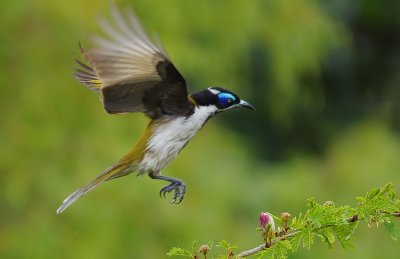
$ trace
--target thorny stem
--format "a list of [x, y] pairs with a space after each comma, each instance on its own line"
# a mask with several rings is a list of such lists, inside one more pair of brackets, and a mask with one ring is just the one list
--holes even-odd
[[285, 239], [296, 235], [299, 231], [294, 231], [296, 232], [287, 233], [286, 235], [280, 236], [272, 240], [265, 244], [260, 245], [252, 249], [239, 253], [238, 256], [239, 258], [243, 258], [254, 254], [258, 252], [267, 248], [271, 247], [278, 242]]
[[391, 215], [396, 217], [400, 217], [400, 212], [396, 212], [394, 213], [390, 213]]
[[[294, 236], [300, 232], [301, 231], [294, 231], [289, 233], [287, 233], [281, 236], [279, 236], [268, 242], [251, 249], [242, 252], [237, 255], [238, 258], [244, 258], [257, 253], [260, 251], [264, 250], [271, 247], [280, 241]], [[352, 223], [358, 221], [363, 220], [363, 218], [361, 218], [356, 214], [351, 217], [347, 218], [347, 222]], [[387, 212], [381, 212], [387, 214], [388, 214], [395, 217], [400, 217], [400, 212], [389, 213]], [[332, 225], [328, 225], [330, 226], [325, 226], [320, 229], [333, 226]]]

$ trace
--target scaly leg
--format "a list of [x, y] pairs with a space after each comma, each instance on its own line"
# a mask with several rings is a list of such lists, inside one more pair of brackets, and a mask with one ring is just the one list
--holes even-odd
[[182, 180], [175, 178], [159, 175], [149, 174], [150, 178], [155, 179], [167, 181], [171, 182], [170, 184], [163, 187], [160, 191], [160, 196], [162, 196], [165, 198], [166, 194], [174, 190], [174, 194], [172, 199], [172, 203], [177, 204], [179, 204], [183, 200], [186, 190], [186, 185]]

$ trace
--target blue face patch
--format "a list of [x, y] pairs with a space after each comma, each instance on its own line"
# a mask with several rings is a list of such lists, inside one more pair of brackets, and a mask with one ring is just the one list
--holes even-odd
[[218, 96], [219, 103], [222, 108], [226, 108], [233, 104], [236, 101], [236, 97], [229, 93], [221, 92], [223, 93], [219, 93]]

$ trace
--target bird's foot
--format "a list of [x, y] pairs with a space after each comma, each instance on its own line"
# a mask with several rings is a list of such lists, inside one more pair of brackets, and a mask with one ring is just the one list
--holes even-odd
[[171, 204], [172, 203], [175, 204], [177, 204], [181, 203], [184, 197], [186, 190], [186, 186], [184, 182], [182, 181], [175, 181], [170, 184], [164, 187], [160, 190], [160, 196], [163, 196], [165, 199], [166, 194], [171, 192], [174, 191], [174, 193]]
[[160, 196], [162, 196], [165, 198], [166, 194], [171, 192], [174, 191], [172, 202], [173, 204], [177, 204], [181, 203], [184, 197], [186, 190], [186, 185], [182, 180], [175, 178], [164, 176], [157, 174], [149, 174], [150, 178], [155, 179], [162, 180], [170, 182], [170, 184], [164, 187], [160, 190]]

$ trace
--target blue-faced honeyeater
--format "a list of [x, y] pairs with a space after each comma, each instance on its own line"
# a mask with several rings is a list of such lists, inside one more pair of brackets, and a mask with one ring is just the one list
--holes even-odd
[[241, 99], [234, 93], [220, 87], [210, 87], [204, 90], [188, 95], [185, 79], [176, 68], [160, 44], [154, 44], [149, 38], [139, 23], [133, 12], [128, 9], [121, 13], [117, 8], [113, 7], [111, 12], [113, 19], [113, 24], [103, 19], [100, 24], [106, 36], [95, 36], [92, 40], [93, 46], [88, 49], [81, 48], [81, 53], [84, 61], [76, 60], [77, 66], [74, 77], [90, 89], [99, 93], [106, 113], [115, 114], [141, 112], [149, 117], [150, 121], [146, 129], [136, 144], [129, 153], [107, 169], [90, 182], [74, 192], [64, 200], [56, 213], [61, 213], [76, 200], [103, 182], [124, 176], [132, 173], [147, 174], [150, 178], [166, 181], [170, 183], [161, 189], [160, 196], [173, 191], [173, 203], [180, 203], [184, 198], [186, 186], [182, 180], [161, 175], [161, 170], [173, 160], [185, 146], [210, 118], [221, 112], [237, 108], [244, 108], [255, 109], [252, 105]]

